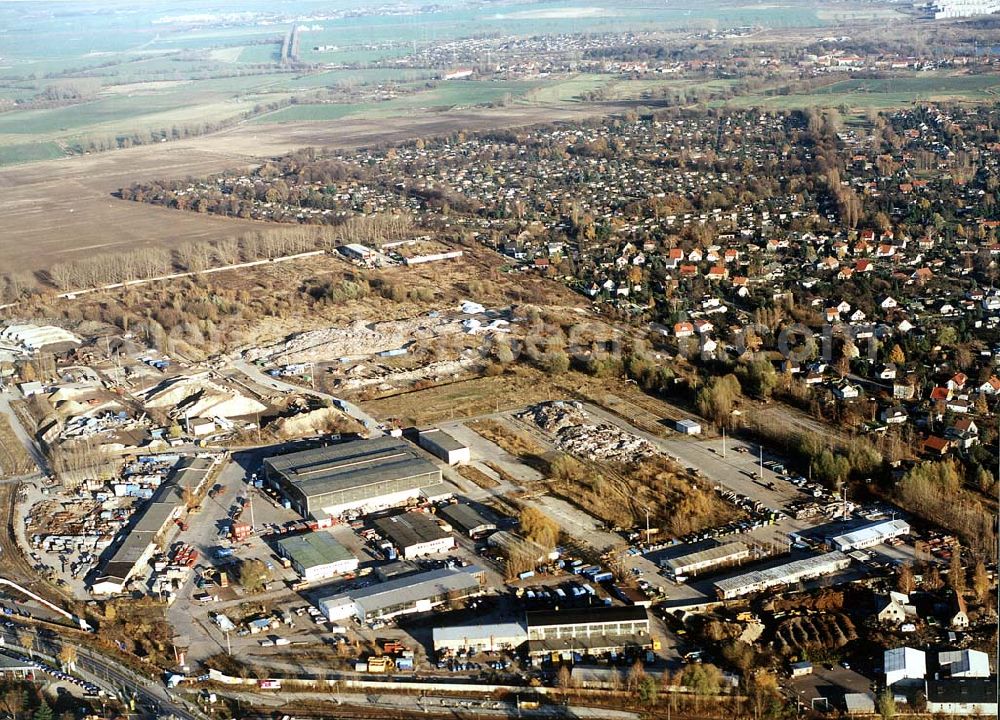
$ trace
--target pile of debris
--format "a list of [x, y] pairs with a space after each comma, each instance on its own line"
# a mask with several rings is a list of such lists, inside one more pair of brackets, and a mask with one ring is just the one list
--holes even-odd
[[328, 362], [340, 359], [365, 359], [375, 355], [409, 348], [418, 342], [463, 333], [462, 324], [457, 320], [438, 315], [380, 322], [358, 320], [346, 326], [328, 328], [294, 334], [283, 341], [265, 347], [248, 349], [244, 353], [244, 359], [250, 362], [264, 361], [269, 364], [284, 365], [299, 363]]
[[555, 437], [557, 446], [567, 453], [588, 459], [633, 464], [658, 454], [658, 450], [648, 441], [609, 423], [595, 424], [580, 404], [555, 401], [532, 406], [515, 416], [522, 421], [532, 423]]
[[552, 401], [530, 406], [515, 417], [525, 422], [533, 423], [543, 430], [553, 435], [557, 435], [565, 429], [590, 424], [590, 419], [579, 402]]
[[818, 615], [793, 617], [782, 621], [775, 630], [774, 647], [783, 655], [796, 654], [807, 648], [820, 648], [824, 650], [836, 650], [857, 639], [857, 631], [850, 618], [842, 613], [823, 613]]

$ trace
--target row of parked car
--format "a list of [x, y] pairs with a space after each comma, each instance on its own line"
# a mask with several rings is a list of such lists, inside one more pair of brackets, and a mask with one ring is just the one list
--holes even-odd
[[696, 542], [728, 535], [742, 533], [757, 528], [776, 523], [783, 515], [780, 511], [770, 508], [762, 503], [742, 494], [722, 488], [717, 488], [718, 494], [724, 499], [740, 508], [749, 516], [745, 519], [731, 522], [720, 526], [686, 534], [679, 539], [684, 543]]
[[527, 605], [536, 607], [554, 605], [567, 606], [576, 604], [585, 605], [590, 604], [590, 599], [597, 596], [593, 587], [588, 584], [582, 584], [574, 582], [565, 582], [558, 586], [543, 587], [537, 586], [519, 589], [518, 594]]
[[59, 669], [25, 656], [11, 652], [5, 652], [4, 654], [36, 670], [50, 675], [58, 680], [74, 684], [82, 688], [87, 694], [96, 695], [103, 695], [104, 691], [94, 684], [66, 673]]

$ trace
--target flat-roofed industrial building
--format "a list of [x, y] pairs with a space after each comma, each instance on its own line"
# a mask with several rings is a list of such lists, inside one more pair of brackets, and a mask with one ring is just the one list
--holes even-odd
[[113, 551], [107, 555], [99, 573], [91, 587], [91, 592], [96, 595], [114, 595], [123, 592], [130, 579], [146, 566], [158, 547], [157, 541], [165, 535], [183, 504], [184, 489], [197, 490], [206, 478], [214, 463], [209, 458], [186, 458], [181, 460], [155, 491], [149, 501], [137, 510]]
[[739, 563], [749, 558], [751, 553], [749, 547], [740, 541], [733, 541], [704, 547], [668, 558], [661, 563], [662, 567], [675, 578], [698, 574], [711, 570]]
[[530, 656], [543, 657], [551, 653], [597, 655], [613, 652], [623, 652], [630, 649], [637, 650], [651, 646], [649, 617], [646, 608], [637, 606], [621, 607], [596, 606], [588, 608], [528, 612], [526, 616], [528, 636], [528, 651]]
[[438, 511], [438, 515], [458, 530], [473, 538], [481, 537], [497, 529], [496, 524], [486, 518], [471, 506], [464, 503], [454, 503], [441, 507]]
[[458, 625], [453, 626], [435, 627], [432, 631], [433, 648], [435, 652], [455, 652], [461, 650], [471, 650], [475, 652], [491, 652], [513, 650], [519, 647], [527, 641], [527, 630], [524, 622], [500, 622], [498, 623]]
[[426, 612], [449, 601], [459, 600], [480, 594], [484, 580], [484, 571], [475, 565], [462, 568], [443, 568], [409, 575], [357, 590], [319, 598], [317, 606], [329, 620], [333, 622], [354, 616], [362, 623], [369, 623], [411, 613]]
[[451, 465], [466, 463], [471, 461], [471, 453], [469, 447], [463, 444], [447, 433], [439, 429], [435, 428], [419, 432], [418, 441], [420, 446], [437, 457]]
[[279, 555], [289, 560], [294, 570], [307, 582], [312, 582], [357, 571], [359, 560], [328, 532], [321, 530], [300, 535], [279, 539], [276, 544]]
[[416, 511], [377, 519], [374, 525], [379, 534], [391, 544], [402, 558], [408, 560], [418, 557], [448, 551], [455, 547], [454, 536], [441, 527], [432, 514]]
[[842, 552], [847, 552], [851, 550], [865, 548], [880, 544], [897, 537], [910, 534], [910, 525], [902, 520], [894, 519], [874, 523], [857, 528], [847, 533], [834, 536], [829, 539], [830, 546]]
[[714, 585], [717, 593], [721, 599], [729, 599], [745, 595], [764, 591], [771, 588], [810, 580], [845, 569], [850, 565], [851, 559], [842, 552], [834, 551], [825, 554], [804, 558], [777, 566], [745, 573], [737, 576], [716, 581]]
[[421, 497], [434, 498], [447, 494], [440, 469], [406, 441], [391, 436], [353, 441], [269, 458], [264, 461], [264, 471], [269, 485], [283, 494], [301, 515], [318, 519], [328, 516], [338, 516], [351, 512], [365, 513], [405, 503]]

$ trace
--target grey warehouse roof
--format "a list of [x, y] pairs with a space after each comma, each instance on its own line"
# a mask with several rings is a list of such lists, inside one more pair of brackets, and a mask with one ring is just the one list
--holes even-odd
[[167, 479], [162, 482], [148, 502], [137, 511], [123, 539], [113, 554], [109, 556], [102, 569], [99, 579], [110, 579], [125, 580], [149, 545], [162, 530], [182, 501], [182, 488], [188, 487], [192, 489], [198, 486], [212, 466], [212, 461], [206, 458], [185, 458], [176, 466]]
[[483, 528], [495, 529], [496, 525], [491, 521], [482, 516], [479, 512], [469, 505], [462, 503], [458, 503], [443, 506], [439, 509], [438, 514], [452, 524], [467, 532], [471, 532]]
[[452, 436], [439, 428], [432, 428], [432, 429], [421, 431], [420, 434], [421, 439], [433, 442], [438, 447], [445, 451], [452, 452], [466, 449], [467, 446], [457, 440]]
[[703, 563], [716, 561], [721, 562], [733, 557], [749, 555], [749, 549], [743, 542], [733, 541], [716, 545], [673, 557], [663, 562], [663, 565], [675, 571]]
[[440, 468], [420, 455], [408, 442], [392, 437], [381, 437], [367, 440], [359, 440], [268, 458], [265, 462], [308, 497], [364, 487], [382, 482], [434, 474], [440, 478]]
[[480, 584], [477, 575], [483, 570], [475, 565], [462, 568], [444, 568], [398, 578], [382, 583], [346, 593], [341, 593], [319, 599], [318, 605], [338, 605], [349, 599], [355, 603], [363, 615], [376, 613], [383, 608], [416, 603], [417, 601], [446, 594], [450, 592], [467, 590]]
[[443, 539], [449, 537], [448, 533], [439, 525], [431, 515], [418, 511], [377, 519], [374, 524], [380, 533], [391, 541], [398, 548], [402, 549], [425, 543]]

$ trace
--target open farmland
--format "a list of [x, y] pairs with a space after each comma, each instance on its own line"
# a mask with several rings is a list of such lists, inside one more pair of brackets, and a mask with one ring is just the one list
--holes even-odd
[[505, 98], [516, 99], [537, 86], [535, 82], [458, 82], [440, 85], [436, 87], [382, 102], [350, 104], [300, 104], [282, 109], [256, 119], [255, 124], [266, 124], [288, 122], [317, 122], [358, 115], [366, 117], [396, 117], [418, 111], [430, 111], [460, 107], [467, 107], [502, 102]]
[[457, 128], [478, 130], [529, 125], [546, 120], [571, 120], [623, 110], [624, 105], [588, 103], [542, 108], [519, 105], [503, 108], [411, 114], [385, 119], [357, 117], [341, 123], [288, 123], [265, 126], [246, 124], [213, 135], [110, 152], [0, 168], [0, 222], [4, 228], [0, 246], [12, 268], [34, 271], [86, 254], [121, 249], [232, 237], [273, 225], [190, 213], [118, 200], [110, 194], [136, 181], [204, 176], [249, 166], [268, 158], [305, 146], [352, 147], [448, 133]]

